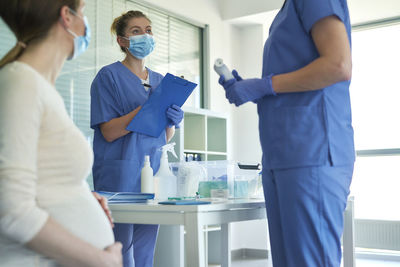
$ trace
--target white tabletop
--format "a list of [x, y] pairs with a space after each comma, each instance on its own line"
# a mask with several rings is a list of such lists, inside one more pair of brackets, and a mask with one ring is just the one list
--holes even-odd
[[[114, 219], [116, 223], [135, 223], [154, 224], [177, 225], [186, 225], [188, 214], [193, 214], [202, 219], [202, 223], [205, 225], [247, 220], [251, 220], [259, 218], [265, 218], [265, 204], [264, 199], [240, 199], [218, 200], [212, 199], [212, 204], [194, 205], [166, 205], [158, 204], [159, 200], [152, 200], [145, 203], [121, 203], [109, 204]], [[200, 199], [206, 201], [211, 199]]]
[[211, 204], [193, 205], [168, 205], [158, 204], [159, 200], [150, 200], [146, 203], [121, 203], [109, 204], [111, 210], [116, 211], [157, 211], [180, 212], [200, 212], [217, 211], [235, 209], [258, 208], [265, 208], [265, 204], [264, 199], [228, 199], [230, 200], [222, 199], [199, 199], [205, 201], [211, 201]]

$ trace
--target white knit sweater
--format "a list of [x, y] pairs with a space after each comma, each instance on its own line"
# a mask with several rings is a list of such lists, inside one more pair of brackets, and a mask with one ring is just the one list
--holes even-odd
[[91, 148], [80, 131], [74, 124], [66, 112], [62, 98], [52, 85], [45, 80], [39, 73], [28, 65], [20, 62], [13, 62], [3, 67], [0, 71], [0, 266], [53, 266], [54, 262], [41, 256], [26, 248], [24, 244], [32, 239], [42, 228], [49, 216], [53, 218], [74, 234], [99, 248], [103, 248], [114, 243], [114, 238], [110, 225], [103, 211], [91, 193], [85, 180], [90, 170], [93, 159]]

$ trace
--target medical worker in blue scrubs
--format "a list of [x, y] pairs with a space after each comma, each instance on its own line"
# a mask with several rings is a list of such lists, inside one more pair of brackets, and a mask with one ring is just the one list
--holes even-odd
[[270, 27], [269, 35], [264, 48], [262, 78], [250, 79], [243, 79], [233, 70], [235, 79], [226, 82], [222, 76], [219, 81], [224, 87], [228, 101], [238, 106], [249, 101], [257, 103], [258, 108], [260, 137], [263, 154], [263, 183], [266, 203], [273, 262], [274, 266], [283, 267], [339, 267], [341, 259], [341, 237], [343, 229], [343, 216], [351, 182], [355, 157], [349, 93], [349, 88], [352, 70], [351, 55], [351, 27], [346, 0], [286, 0]]
[[[170, 123], [163, 133], [157, 138], [125, 130], [127, 126], [160, 82], [164, 76], [145, 67], [144, 59], [154, 50], [154, 43], [150, 20], [141, 11], [129, 11], [114, 20], [111, 29], [117, 36], [117, 41], [126, 56], [122, 62], [118, 61], [102, 68], [95, 77], [91, 87], [91, 126], [94, 130], [94, 154], [93, 177], [95, 190], [135, 192], [141, 192], [140, 175], [144, 162], [145, 155], [150, 155], [151, 166], [155, 174], [159, 167], [161, 152], [156, 150], [172, 138], [175, 128], [181, 121], [183, 117], [183, 111], [175, 105], [168, 109], [166, 114]], [[122, 224], [115, 224], [114, 232], [115, 238], [123, 244], [123, 258], [125, 267], [148, 267], [153, 266], [154, 249], [158, 231], [158, 225]]]

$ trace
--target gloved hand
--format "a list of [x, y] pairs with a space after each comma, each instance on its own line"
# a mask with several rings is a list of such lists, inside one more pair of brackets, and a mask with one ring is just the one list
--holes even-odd
[[175, 126], [177, 128], [179, 128], [179, 124], [182, 120], [184, 115], [184, 113], [180, 107], [174, 104], [166, 111], [166, 114], [169, 120], [168, 128], [169, 127]]
[[239, 106], [249, 101], [255, 101], [267, 95], [276, 95], [276, 94], [272, 86], [271, 78], [273, 74], [263, 78], [246, 79], [244, 80], [239, 76], [236, 70], [233, 70], [232, 73], [235, 78], [227, 81], [226, 82], [222, 74], [220, 78], [219, 82], [224, 88], [226, 92], [226, 97], [229, 101], [229, 102]]

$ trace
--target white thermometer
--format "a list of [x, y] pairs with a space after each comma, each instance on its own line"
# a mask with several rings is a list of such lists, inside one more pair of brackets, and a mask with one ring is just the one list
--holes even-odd
[[220, 76], [223, 75], [225, 79], [225, 81], [227, 81], [234, 78], [231, 72], [228, 68], [224, 63], [222, 59], [221, 58], [217, 58], [214, 64], [214, 69]]

